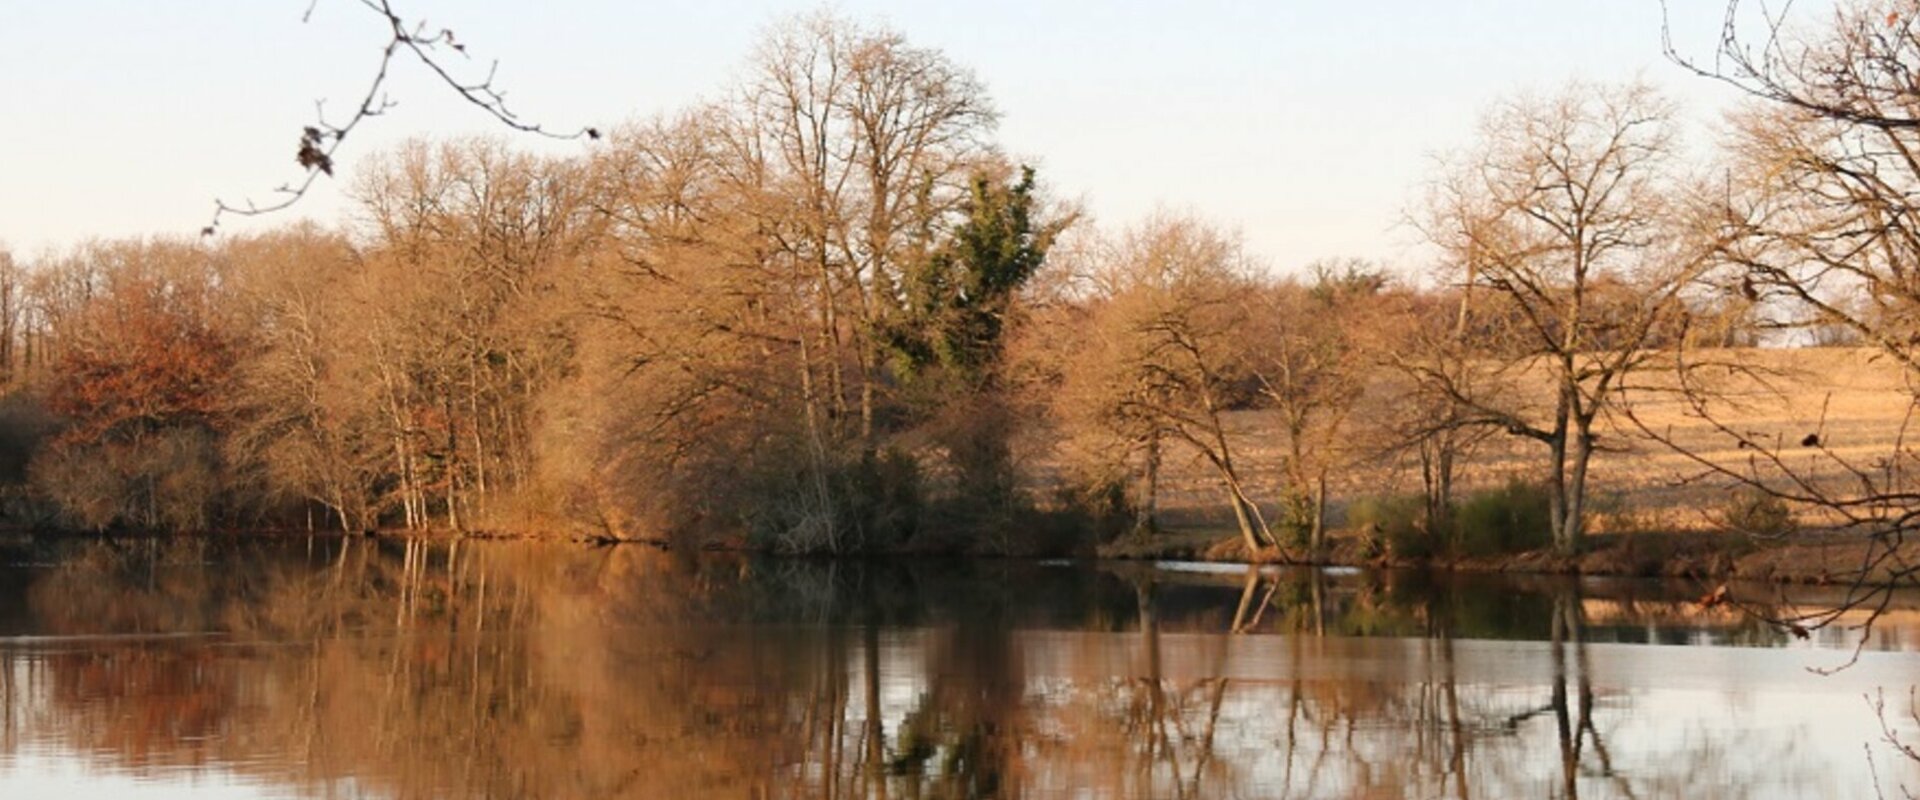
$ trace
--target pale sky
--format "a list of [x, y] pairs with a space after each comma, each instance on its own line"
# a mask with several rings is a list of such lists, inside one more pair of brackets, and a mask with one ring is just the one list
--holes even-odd
[[[1035, 165], [1056, 195], [1082, 199], [1101, 223], [1122, 224], [1160, 207], [1190, 211], [1243, 232], [1251, 252], [1284, 272], [1320, 258], [1358, 256], [1408, 266], [1419, 254], [1399, 222], [1440, 152], [1469, 144], [1481, 108], [1516, 90], [1551, 90], [1573, 78], [1602, 81], [1642, 79], [1668, 90], [1692, 121], [1696, 148], [1733, 98], [1731, 91], [1685, 73], [1661, 57], [1659, 0], [1194, 0], [1176, 3], [1010, 0], [905, 4], [859, 0], [830, 6], [844, 15], [892, 26], [977, 72], [1002, 113], [1001, 143]], [[94, 236], [190, 235], [210, 218], [213, 200], [270, 199], [272, 188], [300, 176], [291, 156], [319, 98], [343, 110], [363, 92], [384, 39], [379, 20], [352, 0], [319, 0], [311, 22], [300, 22], [309, 0], [0, 0], [0, 242], [26, 258]], [[548, 0], [395, 0], [404, 14], [454, 29], [477, 57], [476, 71], [499, 59], [498, 83], [524, 117], [553, 127], [601, 126], [678, 109], [727, 87], [768, 23], [822, 6], [811, 2]], [[410, 137], [506, 132], [428, 83], [417, 64], [402, 61], [391, 90], [400, 107], [359, 129], [340, 154], [344, 179], [324, 184], [290, 214], [227, 223], [227, 232], [255, 230], [308, 217], [332, 223], [351, 210], [340, 191], [364, 157]], [[1722, 0], [1670, 0], [1680, 47], [1709, 56], [1724, 6]], [[565, 154], [587, 146], [515, 139], [530, 148]]]

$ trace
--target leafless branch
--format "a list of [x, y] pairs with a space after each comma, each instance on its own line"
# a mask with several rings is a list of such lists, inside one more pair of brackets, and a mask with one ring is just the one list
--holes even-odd
[[[389, 35], [367, 87], [345, 120], [328, 120], [323, 101], [316, 102], [316, 120], [301, 129], [295, 161], [304, 172], [299, 180], [276, 187], [272, 201], [245, 200], [234, 204], [217, 198], [212, 219], [200, 230], [203, 237], [215, 234], [225, 216], [259, 216], [287, 209], [302, 200], [321, 176], [332, 177], [337, 163], [336, 156], [348, 135], [369, 119], [383, 115], [398, 104], [386, 92], [396, 57], [410, 54], [451, 92], [511, 130], [560, 140], [599, 139], [602, 133], [593, 126], [560, 133], [526, 120], [508, 105], [505, 91], [496, 85], [497, 61], [490, 63], [484, 77], [476, 80], [461, 77], [451, 60], [469, 60], [468, 48], [450, 28], [429, 29], [424, 20], [409, 23], [389, 0], [355, 0], [361, 7], [381, 18]], [[311, 0], [301, 19], [310, 20], [319, 0]]]

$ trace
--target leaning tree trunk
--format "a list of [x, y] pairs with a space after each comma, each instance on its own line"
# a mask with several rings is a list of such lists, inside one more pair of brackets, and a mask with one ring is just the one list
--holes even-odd
[[1238, 529], [1242, 535], [1244, 543], [1250, 556], [1258, 551], [1262, 545], [1261, 537], [1255, 533], [1253, 518], [1248, 512], [1248, 506], [1238, 489], [1229, 478], [1228, 492]]
[[[1225, 429], [1216, 406], [1210, 397], [1205, 397], [1205, 404], [1214, 450], [1208, 450], [1207, 455], [1219, 471], [1233, 507], [1237, 524], [1247, 546], [1250, 555], [1258, 551], [1262, 545], [1274, 541], [1271, 531], [1257, 505], [1248, 496], [1239, 478], [1231, 456], [1231, 451]], [[1189, 439], [1199, 445], [1199, 439]]]
[[1272, 533], [1258, 507], [1247, 494], [1230, 459], [1215, 459], [1215, 465], [1219, 469], [1233, 509], [1237, 525], [1251, 556], [1263, 546], [1275, 542]]

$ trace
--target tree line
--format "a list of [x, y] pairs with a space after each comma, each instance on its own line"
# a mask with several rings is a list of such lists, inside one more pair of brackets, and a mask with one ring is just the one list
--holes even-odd
[[[1096, 225], [995, 142], [995, 105], [974, 73], [897, 32], [819, 13], [772, 28], [719, 99], [607, 132], [586, 156], [539, 158], [487, 139], [412, 143], [361, 166], [351, 222], [218, 239], [98, 241], [22, 263], [0, 254], [0, 479], [15, 523], [89, 530], [251, 527], [561, 530], [600, 536], [738, 542], [800, 552], [970, 548], [1024, 552], [1158, 528], [1163, 467], [1199, 463], [1245, 549], [1326, 547], [1331, 482], [1383, 457], [1415, 465], [1424, 488], [1418, 527], [1439, 537], [1457, 510], [1455, 470], [1466, 452], [1493, 435], [1534, 443], [1554, 549], [1576, 552], [1591, 514], [1588, 467], [1607, 425], [1628, 424], [1642, 374], [1672, 375], [1711, 419], [1704, 354], [1774, 336], [1868, 343], [1912, 365], [1910, 266], [1920, 258], [1905, 212], [1914, 126], [1892, 116], [1916, 98], [1883, 71], [1915, 62], [1909, 17], [1864, 4], [1803, 45], [1802, 76], [1753, 73], [1800, 103], [1762, 99], [1741, 111], [1707, 163], [1680, 157], [1674, 104], [1644, 84], [1576, 84], [1495, 104], [1473, 143], [1447, 155], [1409, 217], [1435, 255], [1417, 270], [1341, 260], [1282, 276], [1245, 252], [1236, 234], [1196, 216], [1161, 212], [1129, 225]], [[1279, 447], [1279, 474], [1249, 475], [1253, 441]], [[1776, 487], [1780, 476], [1749, 469], [1726, 477]], [[1895, 487], [1876, 485], [1882, 508], [1899, 509]]]

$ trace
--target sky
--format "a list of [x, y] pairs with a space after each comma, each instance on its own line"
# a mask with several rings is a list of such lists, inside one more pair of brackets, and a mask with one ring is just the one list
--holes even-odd
[[[771, 23], [823, 7], [862, 21], [887, 25], [977, 73], [1002, 114], [998, 140], [1008, 152], [1034, 165], [1054, 195], [1079, 201], [1102, 225], [1123, 225], [1159, 209], [1189, 212], [1241, 232], [1250, 253], [1282, 273], [1321, 259], [1360, 257], [1407, 269], [1423, 256], [1415, 235], [1401, 223], [1445, 152], [1470, 145], [1482, 109], [1513, 93], [1551, 91], [1570, 81], [1646, 81], [1667, 91], [1684, 112], [1692, 146], [1700, 152], [1735, 92], [1685, 72], [1662, 56], [1660, 0], [1191, 0], [1181, 3], [1009, 0], [949, 3], [566, 0], [394, 0], [403, 15], [453, 29], [474, 56], [475, 76], [498, 61], [497, 83], [523, 118], [555, 128], [603, 126], [674, 111], [718, 94], [739, 75], [754, 43]], [[301, 176], [291, 156], [320, 99], [343, 111], [365, 90], [386, 37], [379, 20], [354, 0], [66, 0], [48, 3], [0, 0], [0, 244], [27, 260], [93, 237], [191, 235], [210, 219], [214, 201], [271, 200], [274, 188]], [[307, 218], [332, 223], [351, 218], [351, 174], [370, 155], [413, 137], [499, 135], [535, 151], [566, 154], [592, 146], [515, 136], [431, 84], [417, 64], [400, 62], [389, 92], [398, 107], [358, 129], [339, 154], [342, 178], [324, 183], [289, 213], [225, 223], [225, 233], [244, 233]], [[1725, 6], [1720, 0], [1670, 0], [1675, 42], [1682, 51], [1709, 57]]]

